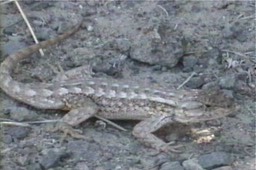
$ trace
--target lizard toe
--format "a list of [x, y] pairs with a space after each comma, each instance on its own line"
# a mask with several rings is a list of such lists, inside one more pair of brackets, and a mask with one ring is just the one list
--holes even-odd
[[185, 147], [183, 145], [179, 145], [171, 146], [170, 145], [168, 142], [167, 144], [160, 147], [159, 150], [163, 152], [167, 152], [165, 153], [170, 152], [177, 153], [181, 153], [184, 151], [180, 148]]
[[61, 122], [61, 124], [59, 121], [59, 124], [58, 122], [53, 130], [54, 132], [59, 131], [60, 131], [64, 133], [62, 137], [61, 141], [63, 141], [68, 137], [66, 136], [70, 136], [77, 139], [86, 139], [86, 138], [83, 134], [82, 136], [82, 131], [77, 129], [75, 129], [71, 126], [66, 123]]

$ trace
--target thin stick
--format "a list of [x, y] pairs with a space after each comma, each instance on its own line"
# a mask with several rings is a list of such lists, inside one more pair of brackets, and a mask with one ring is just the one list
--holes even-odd
[[248, 60], [254, 63], [256, 63], [256, 61], [253, 60], [248, 56], [238, 52], [229, 50], [221, 50], [228, 53], [232, 53], [244, 58], [245, 59], [248, 61]]
[[26, 123], [12, 122], [0, 122], [1, 125], [12, 125], [24, 127], [30, 127], [30, 125]]
[[3, 1], [5, 0], [0, 0], [1, 4], [0, 2], [0, 5], [8, 4], [7, 3], [13, 2], [13, 0], [7, 0]]
[[168, 17], [169, 15], [166, 9], [160, 5], [156, 5], [163, 10]]
[[[29, 29], [29, 31], [30, 31], [33, 38], [36, 44], [38, 44], [39, 43], [36, 36], [35, 35], [33, 30], [25, 14], [22, 9], [17, 0], [14, 0], [15, 3], [17, 7], [23, 18]], [[43, 55], [44, 57], [44, 53], [42, 49], [39, 49], [39, 51], [42, 57]]]
[[1, 119], [0, 126], [1, 124], [4, 125], [10, 125], [19, 126], [26, 127], [30, 127], [30, 124], [36, 124], [49, 123], [53, 123], [60, 122], [60, 120], [47, 120], [37, 121], [33, 121], [17, 122], [13, 121], [9, 119], [2, 119], [1, 117], [0, 121]]
[[99, 116], [95, 115], [93, 116], [95, 117], [103, 121], [104, 121], [113, 126], [120, 130], [125, 131], [126, 131], [128, 130], [124, 128], [109, 120]]
[[180, 85], [179, 85], [177, 89], [179, 89], [185, 85], [195, 74], [196, 76], [196, 73], [194, 72]]
[[[12, 125], [26, 127], [30, 127], [29, 123], [30, 124], [35, 124], [50, 123], [62, 122], [62, 121], [58, 119], [56, 120], [49, 120], [35, 121], [31, 121], [21, 122], [23, 123], [19, 122], [15, 122], [8, 119], [0, 119], [1, 120], [6, 120], [1, 122], [0, 121], [0, 126], [1, 124], [6, 125]], [[104, 121], [120, 130], [124, 131], [128, 131], [126, 129], [109, 120], [99, 116], [95, 115], [95, 117], [103, 121]]]

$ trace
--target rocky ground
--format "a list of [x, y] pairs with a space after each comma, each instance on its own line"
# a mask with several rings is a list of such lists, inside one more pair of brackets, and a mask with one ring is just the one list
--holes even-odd
[[[88, 76], [93, 76], [116, 79], [120, 81], [134, 81], [140, 84], [150, 84], [172, 88], [197, 89], [215, 87], [223, 89], [232, 96], [241, 109], [227, 117], [216, 120], [190, 125], [171, 125], [161, 130], [157, 135], [166, 141], [173, 141], [177, 144], [184, 146], [182, 153], [158, 153], [138, 142], [131, 134], [132, 128], [137, 122], [125, 121], [114, 121], [128, 130], [125, 132], [96, 119], [92, 119], [80, 125], [77, 129], [82, 130], [87, 139], [74, 139], [69, 137], [62, 141], [62, 133], [49, 131], [54, 125], [50, 123], [33, 124], [29, 127], [1, 125], [1, 160], [2, 169], [9, 170], [73, 169], [78, 170], [94, 169], [101, 170], [117, 170], [121, 169], [134, 170], [140, 169], [181, 170], [203, 169], [212, 170], [238, 170], [242, 169], [253, 170], [255, 166], [255, 89], [256, 85], [255, 32], [255, 1], [192, 1], [188, 0], [156, 1], [133, 1], [103, 0], [75, 1], [58, 1], [51, 2], [31, 1], [21, 2], [22, 7], [29, 19], [40, 41], [55, 37], [77, 24], [80, 20], [84, 18], [84, 26], [80, 31], [57, 47], [49, 47], [45, 52], [46, 56], [42, 57], [38, 54], [20, 63], [14, 72], [13, 77], [18, 80], [27, 83], [52, 81], [60, 72], [61, 68], [66, 71], [82, 66]], [[10, 3], [1, 6], [1, 62], [8, 55], [33, 43], [31, 36], [14, 3]], [[38, 110], [16, 101], [1, 92], [0, 97], [0, 112], [1, 122], [5, 119], [19, 122], [60, 119], [64, 113], [58, 111]]]

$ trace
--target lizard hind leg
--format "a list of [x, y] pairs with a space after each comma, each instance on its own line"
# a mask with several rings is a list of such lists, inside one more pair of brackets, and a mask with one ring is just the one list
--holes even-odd
[[156, 131], [162, 127], [173, 122], [172, 117], [164, 115], [161, 115], [157, 116], [153, 116], [150, 118], [144, 120], [139, 123], [134, 127], [133, 131], [133, 135], [144, 144], [157, 150], [157, 151], [161, 151], [166, 152], [170, 151], [178, 153], [182, 152], [181, 151], [177, 149], [181, 147], [182, 146], [172, 146], [174, 147], [169, 146], [169, 144], [165, 142], [153, 134], [152, 133]]

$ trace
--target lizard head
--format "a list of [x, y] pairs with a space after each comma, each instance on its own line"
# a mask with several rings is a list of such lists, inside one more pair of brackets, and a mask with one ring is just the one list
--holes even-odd
[[200, 107], [195, 107], [190, 109], [182, 108], [175, 110], [176, 114], [173, 118], [176, 121], [186, 123], [193, 122], [197, 122], [209, 120], [216, 119], [227, 116], [227, 115], [231, 114], [236, 111], [240, 108], [239, 106], [235, 104], [234, 99], [232, 95], [222, 90], [218, 90], [214, 89], [216, 90], [205, 90], [199, 91], [197, 95], [196, 96], [196, 101], [200, 103]]
[[198, 100], [203, 104], [208, 107], [214, 107], [229, 108], [234, 107], [235, 103], [233, 95], [230, 91], [218, 89], [208, 89], [206, 90], [202, 90], [198, 95]]

